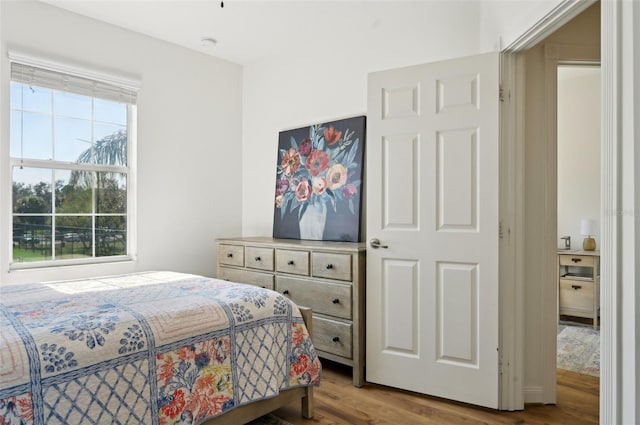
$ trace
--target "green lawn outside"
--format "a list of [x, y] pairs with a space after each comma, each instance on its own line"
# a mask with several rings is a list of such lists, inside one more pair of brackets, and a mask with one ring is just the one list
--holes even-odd
[[[51, 248], [49, 244], [38, 244], [33, 247], [22, 247], [13, 245], [13, 262], [19, 262], [44, 261], [51, 260]], [[65, 242], [63, 247], [59, 241], [56, 245], [56, 259], [67, 259], [91, 257], [91, 247], [85, 248], [81, 242]], [[109, 245], [110, 252], [109, 255], [122, 255], [126, 254], [126, 245], [124, 241], [112, 241]]]

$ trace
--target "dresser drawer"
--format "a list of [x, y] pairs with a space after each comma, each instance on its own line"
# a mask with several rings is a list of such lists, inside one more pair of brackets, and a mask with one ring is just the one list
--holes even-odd
[[313, 315], [313, 333], [312, 340], [316, 349], [347, 358], [352, 358], [352, 327], [351, 323], [347, 323]]
[[563, 255], [565, 254], [559, 256], [560, 260], [560, 265], [563, 266], [594, 267], [594, 256], [576, 255]]
[[312, 275], [315, 277], [320, 277], [348, 281], [352, 281], [351, 262], [351, 255], [347, 254], [342, 254], [319, 252], [312, 252]]
[[220, 264], [244, 267], [244, 247], [240, 245], [220, 244], [218, 251], [218, 263]]
[[582, 311], [590, 314], [594, 308], [594, 282], [592, 281], [575, 280], [567, 279], [560, 279], [560, 286], [559, 301], [561, 309], [567, 309], [575, 311]]
[[245, 257], [246, 267], [256, 269], [264, 270], [269, 271], [273, 271], [274, 263], [274, 257], [273, 252], [275, 251], [271, 248], [267, 248], [247, 246], [245, 249]]
[[276, 249], [276, 271], [279, 272], [295, 274], [309, 276], [309, 252], [307, 251], [292, 250]]
[[233, 282], [246, 283], [272, 290], [274, 289], [274, 276], [270, 274], [238, 269], [223, 267], [218, 268], [218, 278]]
[[315, 312], [334, 316], [346, 319], [351, 319], [352, 315], [351, 292], [351, 285], [338, 284], [279, 276], [276, 279], [276, 291], [284, 294], [297, 304], [309, 307]]

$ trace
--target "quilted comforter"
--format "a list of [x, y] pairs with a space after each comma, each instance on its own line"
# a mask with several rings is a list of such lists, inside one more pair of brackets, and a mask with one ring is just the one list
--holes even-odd
[[298, 386], [317, 385], [320, 379], [320, 364], [297, 307], [278, 293], [253, 286], [237, 284], [215, 279], [170, 272], [149, 272], [137, 274], [73, 281], [6, 286], [0, 287], [0, 424], [196, 424], [241, 405], [277, 395], [280, 390]]

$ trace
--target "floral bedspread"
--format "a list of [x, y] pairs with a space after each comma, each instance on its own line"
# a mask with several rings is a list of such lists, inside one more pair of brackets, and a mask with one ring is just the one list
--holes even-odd
[[297, 307], [278, 293], [253, 286], [236, 284], [216, 279], [170, 272], [144, 273], [94, 279], [0, 287], [0, 424], [196, 424], [241, 405], [277, 395], [280, 390], [298, 386], [317, 385], [320, 379], [320, 364]]

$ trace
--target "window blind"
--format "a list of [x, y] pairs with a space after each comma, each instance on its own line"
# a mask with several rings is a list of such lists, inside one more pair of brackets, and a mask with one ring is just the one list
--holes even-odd
[[103, 81], [58, 71], [52, 69], [42, 68], [19, 62], [11, 62], [11, 80], [17, 82], [57, 90], [65, 91], [107, 100], [135, 105], [137, 101], [137, 93], [136, 89]]

